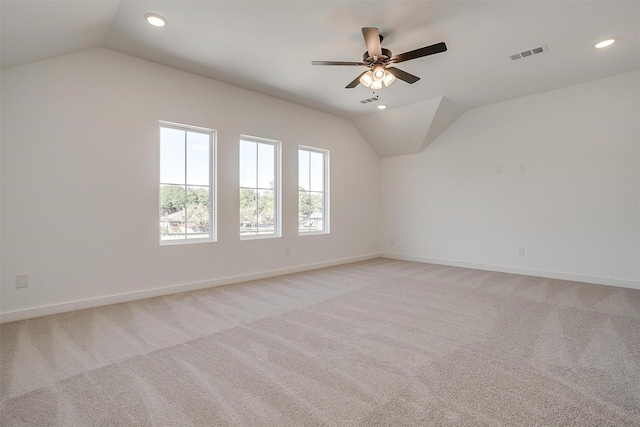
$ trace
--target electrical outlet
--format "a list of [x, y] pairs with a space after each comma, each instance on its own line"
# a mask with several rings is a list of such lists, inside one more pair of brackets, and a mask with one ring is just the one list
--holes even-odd
[[393, 246], [395, 245], [395, 240], [396, 239], [392, 238], [390, 240], [390, 245]]
[[524, 256], [525, 254], [525, 248], [518, 248], [518, 256]]
[[288, 248], [285, 248], [285, 254], [286, 256], [290, 256], [291, 253], [290, 248], [286, 247]]
[[20, 275], [16, 275], [16, 288], [24, 288], [28, 287], [28, 275], [26, 274], [18, 274]]
[[520, 173], [524, 173], [525, 171], [525, 164], [519, 164], [519, 165], [518, 169]]
[[496, 174], [502, 174], [502, 167], [503, 166], [500, 165], [496, 166]]

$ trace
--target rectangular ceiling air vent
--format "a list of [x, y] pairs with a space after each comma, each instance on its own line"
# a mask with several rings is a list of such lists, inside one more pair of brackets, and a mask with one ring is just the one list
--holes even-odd
[[360, 103], [365, 104], [367, 103], [379, 101], [379, 99], [378, 97], [374, 97], [372, 98], [371, 98], [360, 101]]
[[516, 60], [539, 54], [547, 51], [548, 50], [546, 46], [547, 45], [545, 45], [537, 47], [514, 54], [510, 55], [511, 60]]

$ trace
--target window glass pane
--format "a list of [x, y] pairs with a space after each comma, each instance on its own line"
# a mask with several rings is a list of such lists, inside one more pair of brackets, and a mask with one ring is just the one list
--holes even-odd
[[309, 216], [308, 221], [309, 231], [323, 231], [324, 207], [324, 194], [311, 192], [310, 195], [312, 211]]
[[279, 196], [275, 192], [278, 187], [277, 177], [278, 163], [279, 159], [276, 158], [278, 147], [275, 143], [257, 139], [253, 141], [240, 139], [240, 236], [278, 235], [277, 224], [279, 223], [276, 200]]
[[161, 161], [160, 168], [160, 182], [170, 184], [185, 184], [185, 131], [169, 128], [161, 127], [160, 132], [160, 157]]
[[257, 191], [253, 189], [240, 188], [240, 235], [257, 234]]
[[257, 143], [249, 141], [240, 140], [240, 187], [256, 188], [257, 182], [257, 171], [256, 167], [257, 157]]
[[299, 183], [299, 189], [306, 190], [310, 190], [309, 181], [309, 151], [303, 150], [299, 150], [298, 169], [299, 169], [298, 173]]
[[165, 124], [161, 122], [160, 129], [160, 241], [194, 239], [207, 239], [212, 240], [215, 236], [215, 222], [213, 216], [212, 196], [214, 190], [211, 186], [213, 145], [214, 141], [214, 131], [200, 130], [185, 126]]
[[310, 191], [324, 191], [324, 156], [322, 153], [314, 152], [310, 152]]
[[184, 186], [174, 185], [161, 185], [160, 189], [161, 195], [160, 219], [161, 231], [161, 240], [171, 240], [184, 238], [185, 210], [186, 199]]
[[275, 176], [274, 164], [275, 160], [275, 149], [274, 145], [270, 144], [258, 143], [258, 188], [269, 189], [274, 188]]
[[192, 185], [209, 185], [210, 180], [209, 173], [209, 163], [210, 135], [196, 132], [187, 132], [187, 184]]
[[327, 214], [325, 208], [328, 203], [327, 184], [327, 178], [328, 152], [324, 150], [304, 149], [299, 147], [299, 163], [298, 168], [299, 180], [299, 213], [298, 228], [300, 233], [323, 233], [328, 232]]
[[274, 190], [258, 190], [258, 222], [257, 226], [259, 234], [270, 234], [275, 232], [275, 209]]
[[187, 187], [186, 224], [185, 223], [187, 238], [208, 238], [210, 232], [209, 187]]
[[299, 191], [299, 231], [308, 231], [308, 220], [310, 215], [312, 211], [310, 201], [309, 193], [305, 191]]

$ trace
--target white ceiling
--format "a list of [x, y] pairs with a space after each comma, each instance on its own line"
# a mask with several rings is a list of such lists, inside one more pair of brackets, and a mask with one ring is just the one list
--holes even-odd
[[[345, 117], [366, 126], [367, 117], [384, 125], [386, 113], [392, 126], [397, 120], [390, 112], [396, 109], [423, 109], [427, 99], [437, 104], [441, 98], [456, 111], [602, 78], [638, 69], [640, 65], [640, 1], [258, 1], [13, 1], [1, 0], [0, 59], [3, 68], [93, 47], [101, 46]], [[366, 49], [361, 31], [364, 26], [376, 26], [385, 37], [383, 45], [395, 54], [443, 41], [449, 46], [447, 52], [398, 64], [399, 68], [422, 78], [412, 85], [399, 81], [377, 93], [389, 109], [383, 112], [375, 110], [376, 103], [362, 104], [358, 101], [372, 97], [372, 91], [362, 86], [344, 89], [364, 68], [312, 66], [311, 60], [360, 61]], [[546, 44], [549, 52], [514, 61], [508, 57], [512, 54]], [[143, 15], [152, 12], [160, 14], [168, 19], [167, 27], [158, 29], [147, 24]], [[600, 50], [593, 48], [596, 42], [612, 36], [619, 40], [612, 47]], [[422, 123], [414, 129], [425, 139], [429, 130]], [[425, 120], [446, 115], [453, 121], [459, 114], [430, 114]], [[448, 123], [435, 124], [444, 129]]]

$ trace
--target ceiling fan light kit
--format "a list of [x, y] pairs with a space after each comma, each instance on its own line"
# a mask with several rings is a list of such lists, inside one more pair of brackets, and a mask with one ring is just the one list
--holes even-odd
[[397, 79], [389, 70], [385, 70], [383, 66], [377, 66], [373, 71], [369, 70], [360, 76], [359, 81], [363, 86], [373, 89], [381, 89], [384, 83], [385, 87], [390, 85]]
[[390, 71], [386, 71], [386, 74], [383, 80], [384, 85], [387, 86], [391, 85], [394, 81], [395, 83], [396, 78]]
[[386, 74], [383, 66], [379, 65], [378, 65], [374, 67], [373, 72], [373, 79], [376, 81], [381, 81], [384, 79], [385, 75]]
[[347, 90], [353, 88], [360, 84], [364, 86], [375, 90], [392, 84], [397, 78], [410, 84], [417, 82], [420, 78], [390, 65], [439, 53], [447, 51], [446, 43], [442, 42], [397, 55], [394, 56], [390, 50], [380, 47], [384, 37], [379, 34], [378, 29], [373, 27], [363, 27], [362, 32], [367, 46], [367, 50], [363, 55], [363, 62], [329, 61], [312, 61], [312, 65], [331, 65], [354, 66], [364, 66], [370, 69], [362, 73], [346, 86]]
[[360, 78], [360, 83], [366, 87], [370, 87], [373, 82], [373, 72], [371, 71], [366, 71]]

